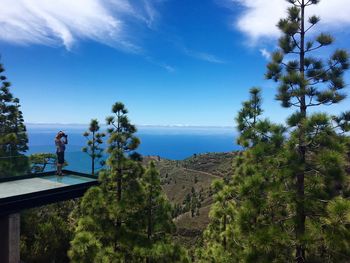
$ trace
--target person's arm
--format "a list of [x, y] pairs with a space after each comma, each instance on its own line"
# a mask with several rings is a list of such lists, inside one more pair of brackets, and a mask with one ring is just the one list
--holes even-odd
[[68, 135], [67, 135], [63, 138], [65, 138], [64, 143], [64, 144], [68, 144]]

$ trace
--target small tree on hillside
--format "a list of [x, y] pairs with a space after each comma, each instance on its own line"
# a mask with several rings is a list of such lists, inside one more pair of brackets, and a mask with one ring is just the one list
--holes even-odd
[[87, 147], [82, 147], [82, 151], [88, 154], [91, 158], [91, 172], [93, 176], [95, 173], [95, 165], [96, 161], [100, 161], [100, 165], [103, 166], [105, 162], [103, 160], [99, 160], [103, 157], [103, 147], [102, 149], [101, 145], [103, 142], [102, 138], [105, 137], [105, 133], [99, 133], [99, 129], [100, 129], [98, 121], [96, 119], [92, 119], [90, 123], [89, 130], [89, 131], [84, 132], [83, 136], [87, 139]]
[[141, 249], [146, 256], [146, 260], [148, 263], [153, 262], [187, 262], [185, 251], [179, 246], [174, 244], [171, 239], [171, 235], [176, 229], [171, 217], [171, 206], [163, 192], [160, 183], [160, 175], [155, 166], [154, 162], [150, 162], [145, 174], [142, 178], [143, 185], [144, 185], [146, 201], [145, 205], [144, 216], [147, 222], [146, 228], [147, 238], [147, 245], [142, 248]]
[[19, 99], [14, 97], [13, 96], [9, 89], [11, 85], [7, 80], [6, 76], [3, 75], [4, 69], [2, 64], [0, 64], [0, 81], [1, 85], [0, 90], [0, 173], [2, 176], [15, 175], [25, 172], [28, 168], [28, 162], [27, 158], [24, 154], [28, 149], [27, 145], [28, 141], [22, 113], [20, 109]]

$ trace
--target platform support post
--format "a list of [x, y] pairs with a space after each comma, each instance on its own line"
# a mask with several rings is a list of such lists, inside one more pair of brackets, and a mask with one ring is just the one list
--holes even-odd
[[20, 263], [20, 216], [19, 212], [14, 214], [0, 216], [0, 263]]

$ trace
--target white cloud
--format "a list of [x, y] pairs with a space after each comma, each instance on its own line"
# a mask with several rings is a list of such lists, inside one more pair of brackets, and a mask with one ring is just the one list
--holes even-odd
[[[286, 8], [291, 5], [284, 0], [229, 0], [233, 8], [238, 3], [244, 7], [244, 11], [235, 23], [235, 26], [241, 31], [248, 35], [253, 44], [262, 38], [267, 37], [278, 37], [280, 33], [277, 28], [276, 25], [280, 18], [286, 17]], [[306, 15], [310, 16], [315, 14], [321, 17], [322, 29], [337, 29], [341, 30], [350, 25], [350, 5], [349, 0], [322, 0], [318, 5], [310, 7], [306, 9]]]
[[259, 50], [261, 54], [265, 59], [269, 60], [271, 58], [271, 54], [267, 49], [263, 48]]
[[127, 27], [127, 19], [133, 19], [149, 26], [153, 24], [157, 14], [152, 2], [145, 0], [140, 2], [136, 5], [134, 1], [122, 0], [59, 0], [53, 1], [49, 0], [3, 0], [0, 12], [0, 23], [2, 30], [0, 36], [0, 40], [20, 44], [39, 44], [53, 46], [59, 46], [61, 45], [70, 50], [79, 39], [86, 39], [95, 41], [131, 52], [137, 53], [142, 50], [138, 45], [134, 44]]

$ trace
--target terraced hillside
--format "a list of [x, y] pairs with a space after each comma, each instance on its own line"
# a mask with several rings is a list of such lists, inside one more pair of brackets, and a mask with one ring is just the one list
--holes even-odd
[[189, 246], [193, 245], [201, 235], [202, 231], [207, 225], [209, 221], [208, 215], [212, 201], [211, 183], [215, 179], [220, 179], [231, 176], [233, 172], [232, 167], [232, 162], [237, 152], [231, 152], [227, 153], [211, 153], [194, 155], [184, 160], [179, 161], [164, 159], [157, 156], [149, 156], [144, 159], [145, 164], [153, 159], [160, 172], [163, 188], [168, 198], [175, 207], [174, 215], [174, 220], [177, 226], [176, 238], [183, 243]]

